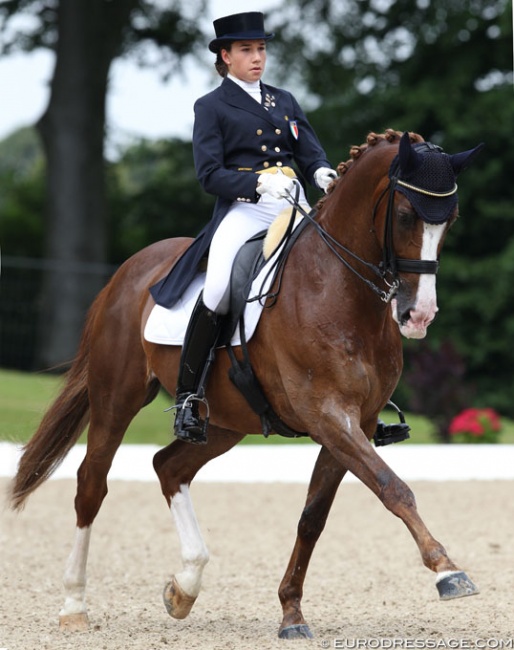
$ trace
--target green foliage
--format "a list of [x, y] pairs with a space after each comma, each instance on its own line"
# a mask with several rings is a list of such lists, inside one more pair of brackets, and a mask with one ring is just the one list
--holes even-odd
[[[175, 0], [172, 9], [161, 3], [150, 0], [120, 0], [116, 3], [102, 2], [95, 3], [90, 0], [90, 12], [96, 12], [97, 18], [107, 29], [123, 29], [122, 47], [118, 55], [135, 57], [140, 65], [160, 66], [165, 78], [180, 67], [182, 57], [193, 52], [199, 43], [204, 40], [195, 17], [205, 12], [206, 0]], [[3, 0], [0, 4], [0, 54], [8, 54], [18, 51], [30, 51], [42, 47], [54, 50], [58, 37], [58, 31], [60, 4], [58, 0]], [[125, 25], [117, 25], [117, 13], [123, 3], [129, 8], [130, 22]], [[25, 17], [23, 21], [15, 22], [21, 13]]]
[[44, 214], [45, 196], [44, 163], [42, 152], [35, 130], [29, 127], [18, 131], [0, 143], [0, 186], [3, 190], [0, 194], [0, 240], [4, 255], [41, 257], [42, 253], [42, 245], [44, 238]]
[[[273, 13], [273, 27], [281, 34], [276, 46], [284, 80], [294, 78], [307, 85], [310, 99], [314, 96], [320, 106], [309, 116], [334, 164], [347, 158], [348, 146], [361, 143], [369, 131], [381, 132], [387, 127], [418, 132], [450, 153], [470, 149], [482, 141], [486, 147], [471, 167], [459, 177], [460, 218], [448, 238], [443, 251], [438, 282], [440, 312], [428, 335], [435, 359], [444, 341], [451, 341], [463, 359], [466, 368], [462, 381], [474, 393], [473, 404], [495, 408], [503, 415], [514, 415], [511, 392], [514, 349], [511, 343], [514, 334], [513, 289], [514, 244], [513, 209], [514, 132], [511, 127], [514, 102], [512, 91], [512, 3], [507, 0], [419, 0], [415, 4], [409, 0], [345, 0], [292, 0]], [[408, 345], [407, 368], [397, 394], [405, 397], [412, 393], [405, 383], [417, 354], [427, 353], [418, 344]], [[302, 21], [291, 21], [292, 14], [301, 7]], [[319, 25], [314, 33], [304, 25]]]
[[[117, 161], [107, 165], [107, 185], [109, 197], [109, 263], [118, 264], [142, 248], [156, 241], [170, 237], [195, 236], [211, 217], [214, 199], [201, 191], [195, 173], [191, 143], [176, 139], [168, 141], [137, 141], [121, 152]], [[44, 160], [36, 131], [30, 127], [17, 131], [0, 143], [0, 182], [3, 190], [0, 196], [0, 241], [5, 256], [42, 257], [45, 234], [45, 191]]]
[[191, 144], [177, 139], [167, 141], [148, 142], [144, 140], [134, 144], [124, 151], [117, 162], [111, 165], [108, 177], [111, 210], [110, 233], [111, 251], [110, 258], [111, 262], [120, 262], [150, 243], [170, 237], [195, 236], [210, 218], [214, 203], [213, 199], [200, 190], [195, 173]]

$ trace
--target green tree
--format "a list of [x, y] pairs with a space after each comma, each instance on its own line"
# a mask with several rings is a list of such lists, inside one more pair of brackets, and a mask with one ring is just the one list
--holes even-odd
[[117, 162], [111, 166], [108, 176], [111, 207], [109, 260], [118, 263], [150, 243], [171, 237], [188, 236], [195, 237], [211, 216], [215, 199], [200, 191], [195, 172], [191, 143], [176, 139], [150, 142], [144, 140], [130, 145], [122, 154]]
[[[182, 57], [191, 52], [201, 35], [195, 20], [186, 18], [196, 6], [196, 15], [201, 15], [205, 1], [197, 0], [194, 7], [179, 0], [169, 9], [147, 0], [76, 0], [72, 2], [60, 2], [56, 0], [5, 0], [0, 6], [0, 32], [4, 38], [0, 54], [7, 54], [17, 49], [51, 48], [56, 54], [49, 103], [37, 126], [44, 148], [46, 159], [47, 206], [46, 215], [46, 256], [55, 262], [54, 269], [49, 268], [44, 277], [41, 320], [40, 365], [51, 366], [69, 360], [74, 356], [86, 310], [103, 283], [103, 279], [82, 271], [85, 263], [105, 263], [107, 246], [106, 236], [107, 208], [105, 186], [104, 139], [105, 127], [105, 103], [111, 65], [114, 59], [132, 52], [141, 55], [141, 44], [154, 43], [162, 54], [162, 64], [169, 75], [176, 69]], [[21, 14], [34, 20], [23, 22], [23, 31], [9, 31], [11, 20]]]
[[39, 257], [43, 255], [44, 224], [42, 213], [45, 197], [44, 170], [44, 159], [40, 143], [33, 128], [24, 128], [14, 133], [0, 143], [0, 186], [3, 190], [0, 194], [0, 241], [4, 256], [20, 256]]
[[[483, 141], [486, 145], [478, 160], [459, 179], [460, 218], [447, 240], [438, 279], [440, 312], [428, 335], [435, 356], [443, 342], [450, 339], [465, 363], [464, 381], [475, 390], [476, 404], [497, 407], [504, 414], [514, 415], [511, 393], [514, 331], [514, 230], [513, 211], [514, 133], [511, 126], [514, 104], [512, 89], [512, 3], [506, 0], [364, 0], [292, 0], [273, 14], [273, 24], [280, 36], [277, 59], [287, 77], [308, 88], [306, 98], [315, 108], [310, 118], [334, 163], [347, 158], [348, 145], [361, 143], [368, 131], [383, 131], [386, 127], [415, 131], [452, 153], [468, 149]], [[407, 344], [407, 365], [415, 358], [417, 345]], [[291, 20], [294, 15], [302, 14], [302, 21]], [[305, 25], [317, 25], [314, 31]]]

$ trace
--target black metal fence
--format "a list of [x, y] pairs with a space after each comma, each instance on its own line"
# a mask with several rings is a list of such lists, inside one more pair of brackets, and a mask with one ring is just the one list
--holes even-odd
[[0, 367], [24, 370], [36, 370], [36, 363], [40, 324], [42, 285], [45, 272], [57, 270], [62, 273], [90, 274], [97, 275], [102, 284], [106, 283], [116, 269], [113, 265], [76, 263], [71, 265], [52, 260], [20, 257], [9, 257], [3, 256], [1, 260], [0, 291]]

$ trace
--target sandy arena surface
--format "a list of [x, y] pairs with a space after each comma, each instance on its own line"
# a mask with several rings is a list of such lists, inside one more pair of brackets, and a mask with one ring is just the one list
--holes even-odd
[[[433, 533], [445, 546], [451, 557], [466, 570], [482, 591], [478, 596], [447, 602], [439, 601], [432, 573], [423, 567], [416, 547], [406, 528], [360, 483], [342, 484], [327, 526], [317, 546], [306, 580], [303, 612], [315, 636], [314, 640], [282, 641], [276, 637], [282, 614], [276, 593], [294, 543], [296, 526], [306, 496], [306, 485], [280, 484], [200, 483], [192, 486], [193, 501], [211, 557], [205, 571], [203, 589], [188, 619], [179, 622], [168, 617], [160, 597], [165, 582], [180, 566], [178, 543], [171, 516], [156, 482], [114, 481], [94, 527], [88, 567], [88, 603], [91, 626], [88, 633], [59, 632], [58, 613], [63, 601], [61, 578], [73, 538], [75, 480], [51, 480], [34, 493], [19, 516], [3, 508], [0, 521], [0, 650], [65, 650], [148, 650], [174, 648], [182, 650], [263, 650], [288, 647], [301, 648], [514, 648], [514, 481], [411, 482], [423, 518]], [[10, 479], [1, 478], [0, 493], [3, 502]]]

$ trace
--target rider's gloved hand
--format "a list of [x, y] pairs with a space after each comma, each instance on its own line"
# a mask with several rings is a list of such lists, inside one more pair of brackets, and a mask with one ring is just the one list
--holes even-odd
[[267, 193], [274, 198], [277, 199], [287, 198], [294, 190], [294, 180], [282, 173], [270, 174], [272, 173], [262, 173], [259, 178], [256, 190], [258, 194], [262, 195]]
[[334, 169], [323, 167], [318, 168], [314, 174], [314, 180], [316, 184], [322, 191], [326, 193], [328, 187], [333, 180], [337, 177], [337, 173]]

